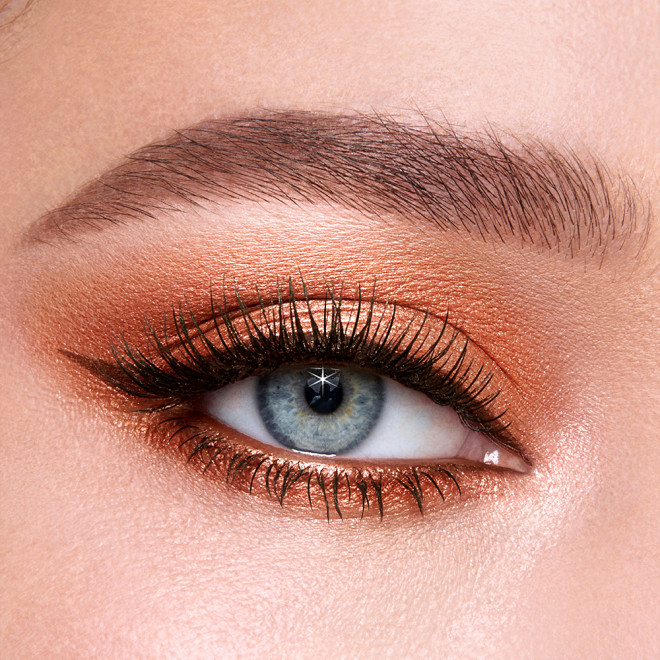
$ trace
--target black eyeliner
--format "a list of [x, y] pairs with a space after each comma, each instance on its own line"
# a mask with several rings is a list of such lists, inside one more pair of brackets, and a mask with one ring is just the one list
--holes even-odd
[[425, 394], [437, 404], [452, 407], [471, 430], [496, 436], [506, 431], [505, 408], [491, 412], [500, 393], [492, 384], [492, 373], [467, 361], [468, 339], [449, 325], [449, 313], [442, 317], [440, 330], [429, 328], [430, 313], [405, 309], [393, 303], [385, 305], [377, 312], [375, 286], [366, 301], [360, 286], [352, 298], [346, 298], [343, 289], [326, 288], [324, 299], [311, 299], [304, 284], [300, 297], [296, 295], [293, 283], [290, 279], [286, 287], [278, 286], [274, 300], [266, 301], [260, 291], [256, 292], [257, 305], [248, 307], [236, 289], [232, 303], [224, 296], [220, 305], [210, 291], [210, 319], [200, 323], [190, 307], [175, 306], [160, 335], [149, 322], [146, 326], [147, 351], [134, 347], [121, 335], [111, 346], [112, 361], [94, 359], [65, 352], [110, 385], [146, 403], [143, 409], [161, 410], [250, 376], [266, 374], [285, 364], [301, 362], [348, 364], [377, 372]]
[[326, 287], [323, 296], [312, 299], [304, 283], [298, 293], [291, 279], [285, 286], [277, 285], [274, 297], [268, 299], [256, 289], [253, 306], [247, 305], [237, 290], [219, 300], [209, 291], [209, 313], [200, 321], [188, 304], [174, 307], [159, 332], [146, 322], [144, 348], [133, 346], [121, 335], [110, 345], [112, 360], [102, 360], [61, 351], [128, 398], [133, 412], [152, 416], [159, 435], [165, 443], [188, 449], [188, 462], [201, 457], [204, 471], [220, 466], [223, 480], [251, 493], [257, 484], [283, 507], [291, 492], [303, 490], [304, 501], [320, 506], [329, 521], [332, 512], [343, 519], [343, 506], [350, 506], [362, 516], [375, 514], [382, 518], [385, 500], [394, 492], [397, 500], [404, 494], [422, 514], [427, 499], [434, 494], [443, 501], [450, 492], [462, 493], [452, 466], [427, 464], [392, 467], [366, 466], [332, 466], [294, 452], [285, 458], [232, 440], [194, 407], [200, 396], [248, 377], [267, 374], [285, 364], [324, 363], [365, 368], [419, 391], [439, 405], [452, 407], [469, 429], [488, 434], [508, 447], [506, 409], [495, 408], [500, 392], [494, 385], [491, 371], [467, 358], [469, 339], [449, 322], [449, 314], [440, 317], [391, 303], [377, 302], [375, 284], [366, 296], [359, 285], [352, 296], [346, 296], [343, 288]]

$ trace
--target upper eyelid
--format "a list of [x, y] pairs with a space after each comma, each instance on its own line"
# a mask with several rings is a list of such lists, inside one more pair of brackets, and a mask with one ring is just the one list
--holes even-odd
[[[520, 390], [521, 386], [505, 365], [501, 364], [489, 351], [468, 334], [465, 331], [463, 322], [456, 321], [451, 313], [447, 311], [441, 314], [435, 312], [427, 308], [422, 310], [394, 301], [390, 301], [388, 297], [382, 298], [377, 296], [375, 284], [373, 290], [373, 296], [370, 300], [377, 308], [379, 313], [385, 313], [389, 306], [395, 306], [399, 313], [406, 314], [409, 318], [425, 316], [431, 321], [445, 326], [447, 331], [454, 334], [458, 337], [463, 337], [488, 358], [516, 389]], [[294, 301], [297, 306], [312, 304], [322, 305], [327, 302], [327, 297], [315, 294]], [[194, 327], [204, 332], [205, 328], [217, 327], [218, 317], [211, 314], [211, 317], [199, 321]], [[237, 306], [227, 308], [228, 318], [240, 320], [242, 315], [241, 309]], [[259, 304], [250, 301], [244, 310], [249, 313], [259, 309]], [[356, 305], [356, 299], [349, 296], [346, 300], [351, 304]], [[271, 307], [274, 312], [275, 308], [274, 303], [263, 308]], [[180, 336], [175, 340], [174, 345], [180, 343]], [[180, 305], [179, 312], [184, 308]]]
[[[496, 414], [485, 414], [493, 409], [493, 402], [502, 391], [498, 383], [504, 374], [499, 366], [487, 356], [479, 358], [475, 351], [484, 352], [473, 342], [469, 344], [469, 338], [448, 322], [448, 314], [441, 316], [402, 306], [397, 307], [378, 302], [374, 292], [367, 301], [360, 305], [357, 300], [344, 292], [341, 305], [329, 301], [333, 294], [329, 290], [324, 298], [296, 298], [292, 280], [285, 289], [294, 299], [290, 300], [283, 298], [281, 290], [277, 296], [279, 302], [268, 305], [257, 292], [254, 298], [261, 298], [262, 302], [257, 308], [267, 317], [269, 308], [277, 318], [277, 322], [289, 327], [292, 332], [298, 332], [301, 325], [279, 314], [291, 304], [291, 310], [299, 309], [302, 316], [318, 303], [326, 308], [328, 304], [339, 313], [348, 304], [349, 316], [360, 307], [364, 319], [366, 307], [369, 311], [368, 319], [376, 319], [371, 327], [366, 320], [362, 328], [367, 347], [374, 341], [380, 353], [380, 348], [388, 345], [390, 331], [397, 328], [396, 314], [405, 313], [405, 320], [398, 322], [398, 326], [406, 331], [402, 333], [394, 332], [391, 336], [395, 343], [396, 355], [402, 356], [412, 350], [409, 360], [421, 360], [420, 365], [427, 364], [425, 354], [430, 355], [439, 365], [438, 376], [445, 374], [452, 389], [443, 391], [454, 391], [458, 399], [452, 399], [458, 404], [466, 395], [471, 403], [464, 409], [467, 419], [472, 419], [470, 409], [481, 410], [473, 419], [475, 423], [481, 417], [482, 429], [489, 429], [503, 438], [507, 425], [501, 419], [506, 412], [506, 407], [500, 406]], [[198, 394], [234, 380], [222, 380], [219, 373], [207, 382], [208, 357], [196, 353], [194, 341], [200, 342], [199, 347], [202, 352], [205, 345], [210, 354], [218, 349], [207, 336], [208, 330], [202, 330], [189, 309], [193, 322], [188, 324], [200, 333], [194, 340], [188, 340], [187, 330], [179, 328], [185, 318], [183, 305], [172, 310], [172, 319], [177, 328], [174, 338], [165, 344], [154, 329], [150, 328], [147, 337], [158, 354], [156, 364], [139, 348], [125, 342], [113, 351], [113, 362], [107, 362], [66, 352], [69, 357], [110, 384], [132, 396], [141, 396], [141, 390], [150, 398], [167, 399], [171, 396], [188, 396], [193, 393], [187, 384], [189, 377]], [[249, 342], [241, 347], [240, 340], [228, 350], [245, 349], [242, 358], [227, 360], [225, 355], [220, 355], [223, 370], [228, 363], [233, 370], [239, 362], [241, 378], [256, 374], [255, 365], [250, 366], [253, 352], [258, 355], [271, 354], [267, 369], [272, 369], [292, 360], [287, 348], [278, 359], [276, 349], [268, 340], [260, 352]], [[229, 315], [243, 322], [253, 307], [247, 306], [238, 296], [236, 303], [227, 307]], [[220, 335], [227, 319], [219, 320], [216, 312], [206, 323]], [[346, 345], [342, 345], [343, 356], [338, 358], [333, 352], [331, 360], [344, 359], [349, 363], [353, 360]], [[434, 332], [423, 332], [424, 325], [430, 318], [436, 323]], [[278, 341], [282, 333], [281, 326], [268, 331]], [[395, 377], [405, 385], [415, 386], [404, 378], [405, 370]], [[388, 334], [384, 338], [375, 336], [380, 328]], [[383, 374], [388, 376], [387, 359], [383, 364]], [[319, 359], [319, 354], [308, 354], [307, 359]], [[201, 370], [200, 375], [194, 376], [197, 364]], [[497, 372], [486, 366], [489, 362], [496, 367]], [[512, 437], [509, 441], [513, 447], [517, 444]], [[454, 342], [459, 341], [455, 350], [451, 349]], [[353, 330], [359, 326], [357, 317]], [[320, 331], [321, 341], [326, 331]], [[476, 387], [476, 399], [471, 398]], [[367, 366], [378, 367], [375, 362]], [[147, 383], [147, 389], [143, 390], [143, 383]], [[316, 306], [317, 312], [324, 308]], [[359, 339], [360, 334], [352, 333]]]
[[[268, 324], [274, 319], [267, 319], [269, 313], [279, 314], [279, 303], [272, 301], [257, 303], [257, 297], [251, 298], [249, 290], [238, 293], [236, 289], [234, 301], [226, 296], [222, 297], [222, 306], [214, 306], [212, 290], [209, 306], [221, 313], [205, 312], [199, 317], [195, 309], [186, 303], [173, 307], [169, 316], [164, 317], [160, 332], [152, 322], [145, 320], [145, 330], [149, 338], [168, 350], [177, 350], [186, 340], [204, 339], [210, 330], [222, 331], [222, 326], [227, 319], [230, 323], [243, 322], [246, 317], [253, 321], [258, 318]], [[425, 324], [432, 322], [443, 326], [443, 333], [462, 337], [487, 357], [515, 386], [519, 385], [504, 366], [495, 359], [488, 351], [465, 332], [462, 322], [456, 321], [449, 311], [439, 314], [427, 308], [423, 310], [378, 296], [373, 288], [368, 304], [373, 307], [374, 321], [370, 327], [380, 326], [389, 314], [394, 317], [400, 329], [403, 324], [412, 327], [413, 320], [426, 319]], [[295, 308], [301, 319], [313, 317], [316, 310], [314, 321], [318, 324], [318, 314], [320, 309], [333, 307], [329, 297], [316, 294], [295, 296], [292, 288], [292, 280], [288, 281], [287, 294], [293, 297], [281, 300], [281, 306]], [[361, 315], [364, 320], [366, 303], [359, 301], [361, 293], [354, 295], [342, 294], [342, 299], [337, 308], [346, 320], [345, 304], [352, 305], [347, 314], [351, 315], [362, 305]], [[115, 337], [114, 345], [124, 343], [123, 335]], [[292, 322], [286, 312], [282, 317], [284, 325]], [[350, 319], [352, 333], [360, 327]], [[263, 324], [256, 323], [257, 327], [265, 328]], [[401, 322], [400, 315], [404, 315], [405, 321]], [[415, 333], [422, 334], [420, 328]]]

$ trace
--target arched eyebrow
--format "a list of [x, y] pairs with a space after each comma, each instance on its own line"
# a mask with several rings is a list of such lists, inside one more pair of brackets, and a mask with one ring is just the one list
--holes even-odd
[[601, 258], [613, 246], [642, 248], [648, 231], [649, 212], [631, 181], [613, 176], [594, 157], [580, 158], [575, 153], [488, 132], [463, 134], [450, 125], [421, 117], [415, 124], [380, 115], [340, 115], [305, 112], [279, 112], [239, 118], [210, 120], [177, 132], [164, 142], [148, 145], [129, 156], [126, 161], [83, 188], [72, 199], [36, 222], [26, 233], [26, 241], [53, 243], [90, 231], [101, 231], [113, 225], [150, 219], [225, 200], [277, 201], [289, 204], [322, 203], [354, 210], [374, 219], [389, 222], [393, 218], [432, 224], [437, 230], [462, 232], [486, 241], [512, 241], [574, 256], [579, 253]]

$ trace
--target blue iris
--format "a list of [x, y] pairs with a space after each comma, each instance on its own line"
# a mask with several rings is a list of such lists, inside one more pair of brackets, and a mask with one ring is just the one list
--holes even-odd
[[384, 383], [380, 376], [357, 369], [343, 369], [320, 366], [286, 366], [260, 378], [257, 387], [257, 396], [259, 412], [267, 429], [276, 440], [285, 447], [302, 452], [334, 455], [343, 453], [357, 446], [366, 439], [380, 417], [384, 402]]

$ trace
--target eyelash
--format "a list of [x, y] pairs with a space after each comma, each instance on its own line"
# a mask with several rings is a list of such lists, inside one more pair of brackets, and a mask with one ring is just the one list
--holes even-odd
[[[310, 298], [304, 280], [298, 296], [291, 278], [285, 288], [277, 284], [275, 300], [265, 301], [257, 288], [252, 307], [248, 306], [236, 289], [232, 306], [225, 295], [218, 306], [211, 290], [209, 320], [199, 323], [189, 305], [172, 308], [172, 319], [164, 319], [161, 335], [147, 322], [146, 352], [131, 346], [122, 334], [111, 346], [112, 361], [94, 359], [62, 351], [133, 401], [154, 402], [133, 412], [152, 415], [152, 432], [169, 444], [178, 438], [178, 448], [193, 447], [188, 459], [203, 458], [203, 471], [218, 467], [226, 482], [252, 494], [258, 483], [284, 507], [285, 496], [295, 492], [297, 501], [306, 500], [312, 510], [316, 499], [330, 521], [331, 511], [344, 518], [343, 505], [358, 503], [352, 510], [363, 517], [373, 501], [382, 520], [385, 500], [399, 501], [402, 494], [423, 514], [425, 499], [424, 482], [445, 502], [446, 487], [461, 494], [457, 476], [444, 466], [343, 466], [293, 460], [242, 445], [215, 431], [196, 413], [192, 404], [198, 396], [250, 376], [263, 375], [286, 363], [313, 362], [344, 364], [370, 369], [424, 393], [438, 405], [451, 406], [470, 429], [489, 435], [507, 447], [513, 443], [507, 432], [506, 409], [492, 412], [501, 390], [492, 388], [493, 373], [467, 357], [469, 340], [450, 324], [448, 312], [441, 320], [440, 331], [432, 332], [429, 313], [377, 302], [375, 284], [365, 300], [361, 286], [352, 298], [345, 298], [343, 288], [326, 287], [323, 298]], [[461, 466], [465, 473], [471, 466]]]

